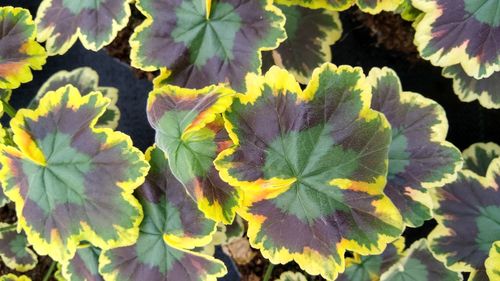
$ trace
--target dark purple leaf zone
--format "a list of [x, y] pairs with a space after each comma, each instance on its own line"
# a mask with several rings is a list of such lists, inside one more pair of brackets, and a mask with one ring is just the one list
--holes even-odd
[[229, 0], [213, 1], [209, 16], [207, 20], [204, 1], [188, 0], [171, 1], [167, 0], [143, 0], [138, 3], [138, 7], [148, 18], [137, 30], [131, 39], [132, 51], [132, 65], [148, 71], [155, 70], [166, 66], [169, 76], [165, 81], [171, 84], [191, 88], [199, 88], [221, 82], [229, 82], [235, 88], [243, 88], [246, 72], [259, 72], [261, 64], [260, 51], [275, 48], [286, 36], [283, 28], [284, 19], [278, 9], [267, 0]]
[[497, 40], [500, 36], [500, 12], [497, 8], [498, 2], [494, 0], [477, 1], [473, 0], [434, 0], [430, 1], [424, 0], [417, 0], [411, 3], [426, 14], [416, 27], [417, 32], [415, 41], [419, 48], [421, 55], [439, 66], [449, 66], [460, 63], [469, 76], [473, 76], [478, 79], [488, 77], [495, 71], [500, 70], [500, 48], [497, 44]]
[[91, 246], [89, 246], [82, 248], [78, 249], [75, 255], [72, 259], [68, 261], [63, 264], [62, 273], [66, 280], [79, 281], [104, 281], [104, 280], [99, 273], [98, 268], [99, 260], [99, 256], [101, 252], [99, 249]]
[[453, 79], [453, 85], [454, 91], [458, 96], [461, 101], [468, 102], [478, 100], [481, 105], [487, 108], [492, 108], [496, 109], [500, 108], [500, 72], [495, 72], [490, 76], [479, 80], [469, 76], [460, 65], [454, 65], [443, 69], [443, 76]]
[[[5, 231], [0, 233], [0, 255], [2, 262], [10, 268], [20, 272], [24, 272], [32, 269], [36, 266], [37, 262], [37, 258], [31, 249], [28, 248], [28, 242], [24, 233], [19, 233], [14, 229], [9, 231]], [[7, 227], [10, 225], [0, 223], [0, 227]]]
[[498, 189], [500, 178], [498, 171], [500, 166], [500, 162], [497, 158], [490, 166], [488, 173], [488, 178], [482, 178], [469, 171], [460, 172], [456, 181], [437, 190], [437, 205], [434, 211], [439, 224], [437, 228], [431, 233], [430, 243], [433, 253], [454, 270], [470, 271], [476, 269], [484, 268], [484, 262], [487, 257], [492, 243], [500, 239], [500, 225], [499, 221], [500, 207], [500, 193]]
[[40, 5], [36, 19], [38, 30], [37, 40], [42, 42], [46, 41], [47, 52], [51, 55], [64, 54], [75, 42], [79, 38], [87, 49], [97, 51], [112, 41], [120, 29], [127, 24], [130, 13], [130, 9], [128, 1], [120, 0], [75, 1], [61, 0], [44, 0]]
[[11, 123], [14, 133], [14, 140], [21, 151], [10, 147], [2, 149], [2, 183], [7, 196], [16, 203], [19, 222], [36, 250], [43, 254], [50, 254], [52, 258], [59, 261], [71, 258], [80, 239], [85, 239], [101, 248], [129, 243], [137, 233], [137, 227], [142, 216], [137, 200], [131, 196], [132, 190], [140, 184], [149, 167], [143, 159], [142, 153], [133, 147], [129, 138], [120, 133], [109, 130], [94, 130], [95, 121], [104, 111], [108, 101], [99, 94], [93, 94], [82, 97], [74, 87], [68, 86], [45, 95], [37, 109], [20, 111]]

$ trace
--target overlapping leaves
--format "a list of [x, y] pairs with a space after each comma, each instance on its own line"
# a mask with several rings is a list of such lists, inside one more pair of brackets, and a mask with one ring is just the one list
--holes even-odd
[[331, 64], [326, 64], [315, 71], [307, 88], [303, 92], [292, 75], [275, 66], [264, 76], [250, 74], [247, 78], [247, 93], [238, 96], [229, 110], [224, 115], [229, 133], [236, 146], [223, 151], [215, 161], [216, 166], [224, 180], [244, 190], [244, 205], [241, 209], [241, 216], [248, 221], [248, 236], [253, 247], [260, 249], [263, 255], [274, 263], [284, 263], [294, 260], [307, 272], [314, 275], [319, 274], [332, 281], [344, 267], [344, 253], [346, 249], [365, 254], [382, 252], [386, 244], [400, 235], [402, 227], [401, 217], [396, 208], [382, 192], [387, 171], [387, 158], [391, 134], [389, 125], [383, 115], [370, 109], [370, 90], [361, 69], [345, 66], [337, 67]]
[[228, 145], [229, 138], [224, 130], [221, 120], [214, 120], [218, 114], [225, 111], [231, 105], [233, 92], [223, 86], [211, 86], [198, 90], [183, 89], [176, 86], [167, 85], [151, 91], [148, 103], [148, 118], [152, 126], [156, 131], [156, 142], [159, 148], [166, 152], [170, 160], [169, 163], [173, 173], [185, 186], [190, 196], [196, 200], [200, 209], [210, 218], [225, 223], [231, 223], [235, 215], [235, 211], [240, 201], [240, 195], [238, 190], [221, 180], [219, 174], [215, 169], [213, 162], [218, 153]]
[[78, 38], [80, 39], [85, 48], [96, 51], [108, 44], [113, 40], [119, 31], [127, 25], [130, 14], [129, 0], [84, 0], [80, 1], [68, 0], [43, 0], [38, 9], [36, 20], [38, 28], [37, 40], [45, 43], [46, 48], [49, 55], [62, 55], [75, 43]]
[[[32, 269], [36, 266], [37, 262], [37, 257], [33, 251], [28, 248], [28, 243], [24, 234], [25, 233], [19, 233], [18, 234], [14, 227], [13, 229], [0, 232], [0, 257], [3, 263], [8, 267], [15, 270], [20, 272], [24, 272]], [[0, 222], [0, 229], [5, 229], [13, 226], [11, 225]]]
[[31, 15], [29, 11], [25, 9], [6, 6], [8, 7], [0, 7], [0, 23], [2, 27], [0, 31], [0, 89], [11, 88], [18, 88], [20, 84], [32, 80], [32, 76], [31, 69], [36, 70], [40, 70], [45, 63], [47, 55], [44, 48], [35, 41], [36, 28]]
[[418, 94], [403, 91], [397, 74], [389, 68], [375, 68], [370, 71], [369, 78], [372, 89], [372, 107], [385, 115], [392, 127], [392, 141], [389, 152], [389, 164], [388, 181], [384, 191], [400, 211], [406, 224], [414, 227], [419, 226], [425, 221], [432, 217], [431, 210], [432, 206], [428, 188], [438, 187], [455, 179], [456, 173], [462, 166], [461, 152], [450, 143], [445, 140], [447, 135], [448, 125], [444, 109], [437, 103]]
[[15, 202], [19, 228], [26, 232], [28, 240], [39, 254], [47, 254], [57, 261], [67, 260], [73, 256], [80, 241], [85, 240], [101, 248], [108, 248], [133, 243], [138, 236], [138, 226], [142, 218], [142, 211], [140, 205], [132, 195], [133, 190], [141, 184], [148, 169], [148, 165], [143, 159], [142, 153], [132, 146], [130, 138], [124, 134], [107, 129], [95, 129], [94, 125], [105, 110], [109, 102], [98, 91], [82, 97], [76, 88], [67, 86], [43, 96], [36, 110], [21, 109], [10, 123], [14, 134], [13, 139], [18, 148], [4, 146], [1, 151], [1, 168], [0, 177], [5, 194]]
[[[271, 0], [226, 0], [210, 1], [188, 0], [177, 1], [163, 0], [140, 0], [135, 4], [147, 18], [136, 30], [130, 41], [132, 49], [131, 53], [132, 65], [147, 71], [151, 71], [164, 67], [162, 76], [168, 83], [191, 88], [199, 88], [220, 82], [229, 82], [235, 88], [240, 89], [244, 84], [244, 78], [247, 72], [259, 72], [261, 65], [260, 51], [274, 49], [287, 37], [283, 28], [285, 20], [281, 12], [273, 5]], [[212, 2], [210, 10], [204, 5]]]
[[140, 280], [172, 280], [195, 281], [214, 281], [226, 273], [226, 269], [223, 263], [208, 256], [202, 255], [187, 249], [205, 245], [211, 241], [211, 235], [215, 230], [215, 222], [207, 220], [202, 212], [198, 210], [196, 204], [187, 194], [184, 187], [174, 176], [171, 172], [164, 152], [158, 148], [149, 148], [146, 156], [150, 162], [151, 168], [145, 182], [137, 191], [137, 195], [144, 209], [144, 219], [141, 225], [139, 238], [135, 245], [103, 251], [100, 258], [100, 270], [106, 280], [121, 280], [125, 281]]
[[412, 4], [418, 9], [423, 11], [424, 17], [416, 24], [415, 42], [422, 57], [431, 61], [436, 66], [451, 66], [459, 63], [467, 75], [479, 79], [487, 77], [500, 70], [500, 46], [496, 43], [500, 35], [500, 12], [498, 0], [413, 0]]
[[91, 68], [87, 67], [81, 67], [68, 72], [69, 71], [60, 71], [54, 74], [43, 84], [30, 104], [28, 108], [33, 109], [37, 107], [40, 99], [45, 96], [48, 92], [57, 90], [58, 89], [69, 84], [77, 88], [81, 95], [86, 95], [94, 91], [98, 91], [102, 93], [104, 97], [109, 99], [110, 101], [103, 115], [100, 116], [96, 124], [96, 127], [104, 127], [114, 129], [118, 126], [118, 122], [120, 117], [120, 112], [116, 104], [118, 97], [118, 90], [113, 87], [107, 87], [99, 86], [99, 76], [97, 72]]
[[60, 273], [64, 280], [79, 281], [100, 281], [104, 280], [101, 276], [98, 270], [99, 256], [101, 252], [100, 249], [89, 245], [84, 246], [79, 248], [71, 259], [63, 263], [60, 270]]

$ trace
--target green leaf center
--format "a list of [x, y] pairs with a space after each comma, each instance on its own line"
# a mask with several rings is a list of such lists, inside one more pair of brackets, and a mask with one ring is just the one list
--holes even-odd
[[465, 6], [465, 10], [474, 16], [474, 18], [480, 22], [485, 23], [493, 27], [500, 27], [500, 1], [496, 0], [466, 0], [464, 2]]

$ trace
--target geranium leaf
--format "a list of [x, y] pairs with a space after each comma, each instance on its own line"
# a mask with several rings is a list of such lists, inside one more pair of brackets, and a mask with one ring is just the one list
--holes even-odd
[[472, 145], [468, 148], [463, 151], [464, 165], [463, 169], [470, 170], [480, 176], [486, 176], [487, 171], [492, 161], [500, 156], [500, 146], [492, 142], [487, 143], [476, 143]]
[[73, 258], [67, 261], [62, 264], [61, 272], [62, 276], [65, 280], [78, 281], [100, 281], [104, 280], [99, 273], [98, 268], [99, 256], [101, 252], [100, 249], [89, 245], [85, 247], [80, 247], [76, 252]]
[[[30, 270], [34, 268], [38, 262], [36, 254], [32, 250], [28, 248], [28, 243], [24, 234], [25, 233], [19, 233], [14, 229], [12, 230], [0, 232], [0, 255], [1, 259], [6, 266], [14, 270], [21, 272], [25, 272]], [[0, 222], [0, 228], [4, 228], [10, 226], [10, 225]]]
[[25, 275], [17, 276], [13, 274], [9, 274], [1, 276], [0, 277], [0, 281], [31, 281], [31, 279]]
[[144, 23], [139, 26], [131, 38], [131, 65], [147, 71], [151, 71], [164, 67], [168, 69], [163, 71], [163, 75], [170, 84], [192, 88], [199, 88], [220, 82], [230, 82], [234, 88], [241, 88], [244, 84], [244, 78], [247, 72], [259, 72], [261, 64], [260, 51], [275, 49], [286, 37], [284, 29], [284, 18], [281, 12], [273, 5], [271, 0], [224, 0], [212, 1], [210, 16], [206, 18], [205, 1], [195, 0], [172, 1], [168, 0], [140, 0], [135, 4], [147, 18]]
[[25, 9], [6, 6], [8, 7], [0, 7], [0, 23], [2, 26], [0, 33], [0, 88], [17, 88], [22, 83], [28, 82], [32, 80], [32, 76], [31, 69], [36, 70], [40, 70], [45, 63], [47, 56], [45, 49], [35, 41], [36, 28], [31, 15], [29, 11]]
[[219, 150], [220, 144], [224, 149], [224, 139], [220, 140], [217, 133], [224, 132], [223, 125], [214, 123], [216, 116], [227, 109], [232, 101], [233, 92], [222, 86], [211, 86], [198, 90], [194, 90], [168, 85], [156, 89], [151, 92], [148, 102], [148, 118], [152, 126], [156, 131], [156, 142], [161, 149], [166, 152], [170, 160], [169, 163], [173, 173], [185, 186], [192, 198], [196, 200], [200, 209], [210, 218], [225, 223], [231, 223], [235, 215], [235, 209], [239, 204], [240, 198], [239, 191], [221, 180], [219, 174], [215, 169], [213, 162]]
[[223, 263], [208, 256], [198, 254], [187, 249], [208, 244], [215, 229], [215, 223], [205, 218], [204, 214], [198, 210], [196, 204], [188, 195], [183, 186], [171, 173], [167, 159], [163, 151], [158, 148], [150, 148], [145, 155], [150, 162], [151, 168], [145, 182], [136, 193], [144, 209], [144, 219], [141, 225], [139, 238], [135, 245], [103, 251], [100, 258], [100, 271], [103, 275], [105, 280], [121, 280], [125, 281], [140, 280], [172, 280], [195, 281], [215, 281], [217, 277], [225, 275], [226, 269]]
[[381, 281], [402, 281], [406, 280], [431, 281], [437, 280], [444, 281], [458, 281], [463, 279], [460, 273], [451, 271], [447, 268], [439, 261], [434, 258], [428, 247], [427, 242], [424, 238], [416, 242], [404, 253], [405, 257], [403, 258], [384, 273], [380, 278]]
[[366, 281], [379, 280], [380, 275], [401, 259], [404, 248], [404, 238], [400, 238], [392, 243], [387, 245], [387, 246], [383, 253], [379, 255], [374, 255], [362, 256], [355, 253], [353, 258], [346, 258], [346, 269], [344, 273], [340, 274], [337, 280], [340, 281]]
[[77, 88], [81, 95], [86, 95], [94, 91], [98, 91], [102, 93], [104, 97], [108, 98], [110, 102], [103, 115], [100, 116], [96, 124], [96, 127], [104, 127], [114, 129], [118, 126], [118, 122], [120, 117], [120, 112], [116, 104], [118, 99], [118, 89], [111, 87], [103, 87], [99, 86], [99, 76], [97, 72], [91, 68], [87, 67], [81, 67], [68, 72], [69, 71], [60, 71], [52, 75], [41, 87], [38, 91], [37, 94], [31, 102], [28, 108], [33, 109], [37, 107], [40, 99], [50, 91], [54, 91], [69, 84]]
[[279, 4], [291, 6], [292, 5], [297, 5], [308, 8], [313, 9], [318, 9], [322, 8], [335, 11], [341, 11], [346, 10], [354, 4], [356, 0], [275, 0], [274, 2]]
[[496, 158], [489, 166], [486, 177], [482, 177], [468, 170], [461, 171], [456, 181], [435, 190], [435, 205], [434, 212], [438, 225], [429, 236], [431, 249], [437, 258], [443, 261], [447, 266], [456, 271], [470, 271], [483, 269], [485, 260], [493, 243], [500, 240], [500, 192], [499, 188], [500, 182], [500, 158]]
[[411, 2], [411, 0], [403, 0], [400, 5], [396, 10], [396, 13], [399, 13], [404, 20], [409, 21], [414, 21], [419, 17], [422, 12], [414, 7]]
[[276, 281], [307, 281], [307, 279], [302, 273], [298, 272], [286, 271], [288, 272], [284, 272], [280, 275], [279, 279], [274, 280]]
[[500, 36], [500, 17], [499, 0], [412, 0], [413, 5], [424, 13], [423, 17], [416, 25], [415, 43], [422, 57], [431, 61], [433, 65], [445, 67], [460, 64], [468, 75], [479, 79], [487, 77], [500, 70], [500, 46], [495, 42]]
[[342, 33], [342, 26], [337, 12], [323, 9], [311, 9], [298, 6], [289, 6], [281, 5], [279, 6], [286, 18], [285, 28], [287, 35], [287, 39], [276, 49], [271, 52], [266, 52], [264, 55], [268, 56], [272, 54], [275, 64], [290, 71], [300, 83], [306, 84], [311, 76], [314, 69], [318, 67], [323, 63], [331, 61], [331, 54], [330, 45], [333, 45], [340, 37]]
[[432, 217], [431, 213], [432, 201], [427, 189], [441, 186], [456, 179], [456, 173], [462, 166], [461, 152], [450, 143], [445, 141], [448, 127], [445, 111], [439, 104], [418, 94], [403, 91], [398, 76], [391, 68], [374, 68], [370, 71], [369, 78], [372, 89], [372, 108], [385, 114], [392, 128], [392, 141], [389, 152], [389, 163], [388, 182], [384, 191], [400, 211], [406, 224], [413, 227], [419, 226]]
[[489, 255], [485, 262], [486, 271], [488, 276], [492, 281], [496, 280], [500, 280], [500, 240], [493, 243], [493, 244], [490, 250]]
[[248, 236], [253, 247], [261, 250], [262, 254], [274, 263], [285, 263], [294, 260], [311, 275], [319, 274], [332, 281], [344, 267], [344, 253], [346, 249], [365, 254], [374, 254], [382, 252], [386, 244], [398, 237], [402, 230], [401, 215], [382, 191], [386, 181], [387, 161], [391, 130], [384, 116], [369, 108], [371, 97], [369, 86], [360, 68], [327, 64], [316, 70], [307, 88], [303, 92], [291, 73], [274, 66], [265, 76], [250, 74], [247, 78], [247, 93], [239, 97], [225, 114], [226, 126], [233, 141], [237, 145], [222, 152], [214, 162], [224, 180], [244, 190], [244, 206], [239, 214], [248, 221]]
[[131, 13], [128, 0], [86, 0], [82, 1], [64, 0], [43, 0], [38, 9], [36, 20], [38, 29], [37, 40], [40, 42], [46, 42], [45, 46], [49, 55], [63, 55], [76, 41], [79, 38], [85, 48], [96, 51], [108, 44], [115, 38], [118, 32], [127, 25], [129, 17]]
[[396, 11], [397, 9], [401, 4], [403, 0], [357, 0], [357, 4], [360, 9], [361, 10], [366, 13], [375, 14], [377, 14], [383, 11]]
[[496, 109], [500, 108], [500, 72], [495, 72], [490, 76], [479, 80], [469, 76], [460, 65], [454, 65], [443, 69], [443, 76], [453, 79], [453, 87], [454, 91], [458, 96], [461, 101], [468, 102], [478, 100], [483, 107]]
[[217, 231], [213, 234], [212, 239], [210, 243], [198, 249], [194, 249], [198, 252], [211, 256], [215, 255], [216, 246], [222, 246], [227, 245], [236, 240], [243, 237], [245, 231], [245, 227], [242, 219], [238, 216], [236, 216], [231, 224], [227, 225], [220, 223], [217, 226]]
[[100, 115], [104, 112], [109, 101], [96, 92], [82, 97], [76, 88], [67, 86], [45, 95], [35, 110], [21, 109], [11, 121], [14, 141], [19, 149], [12, 147], [3, 147], [1, 151], [1, 165], [0, 178], [6, 195], [15, 202], [18, 219], [18, 227], [26, 232], [28, 240], [39, 254], [48, 254], [55, 260], [61, 262], [73, 256], [80, 241], [85, 240], [101, 248], [116, 247], [133, 243], [138, 236], [138, 226], [142, 218], [142, 212], [139, 203], [132, 195], [133, 190], [142, 183], [149, 167], [142, 153], [132, 146], [130, 138], [124, 134], [107, 129], [95, 129], [94, 125]]

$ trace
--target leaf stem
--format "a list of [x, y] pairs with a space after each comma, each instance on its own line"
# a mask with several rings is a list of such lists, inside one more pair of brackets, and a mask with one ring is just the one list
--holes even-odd
[[52, 275], [53, 272], [55, 268], [57, 263], [54, 261], [53, 260], [48, 270], [45, 274], [42, 281], [48, 281]]
[[16, 110], [7, 102], [3, 99], [2, 98], [1, 102], [3, 106], [4, 111], [12, 118], [14, 118], [16, 114]]
[[17, 228], [17, 225], [15, 224], [7, 226], [6, 227], [0, 228], [0, 233], [1, 233], [13, 230]]
[[264, 277], [263, 276], [263, 281], [269, 281], [271, 277], [273, 270], [275, 266], [273, 263], [269, 263], [269, 264], [266, 270]]
[[212, 0], [205, 0], [206, 17], [207, 21], [210, 17], [211, 9]]

